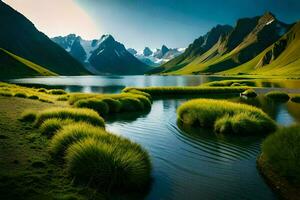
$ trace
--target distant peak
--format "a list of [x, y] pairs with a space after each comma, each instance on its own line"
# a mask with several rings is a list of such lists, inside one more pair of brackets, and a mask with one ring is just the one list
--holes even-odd
[[268, 25], [274, 22], [276, 19], [275, 15], [268, 11], [269, 12], [265, 12], [264, 15], [261, 16], [259, 20], [259, 24], [264, 24]]
[[164, 50], [162, 49], [166, 50], [170, 50], [169, 49], [166, 45], [162, 45], [161, 49]]
[[143, 53], [145, 56], [149, 56], [153, 54], [153, 53], [150, 49], [149, 47], [145, 47], [144, 51], [143, 49]]
[[100, 40], [100, 43], [105, 42], [111, 42], [115, 41], [112, 35], [108, 34], [106, 34], [102, 36]]

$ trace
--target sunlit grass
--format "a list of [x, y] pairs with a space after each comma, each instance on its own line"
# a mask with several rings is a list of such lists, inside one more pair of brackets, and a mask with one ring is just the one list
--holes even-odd
[[262, 147], [262, 154], [267, 163], [280, 175], [285, 177], [290, 180], [300, 182], [300, 169], [299, 165], [300, 161], [300, 125], [293, 125], [295, 126], [280, 128], [276, 133], [271, 135], [263, 142]]
[[96, 112], [90, 109], [78, 108], [52, 108], [41, 111], [37, 114], [37, 118], [35, 122], [36, 126], [40, 126], [45, 120], [53, 118], [63, 119], [71, 119], [77, 122], [82, 121], [90, 123], [97, 126], [104, 127], [105, 125], [103, 118]]
[[184, 103], [177, 109], [178, 119], [183, 123], [187, 125], [197, 125], [203, 127], [210, 128], [214, 128], [216, 132], [226, 133], [241, 134], [262, 134], [274, 131], [276, 129], [276, 125], [274, 121], [265, 113], [260, 109], [249, 105], [231, 102], [223, 100], [203, 99], [195, 99]]
[[75, 107], [80, 108], [89, 108], [97, 112], [101, 115], [105, 115], [109, 113], [109, 108], [108, 104], [101, 100], [102, 99], [91, 98], [89, 99], [82, 99], [78, 101], [74, 104]]
[[36, 119], [37, 112], [35, 111], [29, 110], [25, 110], [27, 111], [24, 111], [19, 119], [20, 121], [29, 122], [34, 122]]
[[77, 93], [73, 94], [70, 94], [69, 100], [68, 100], [70, 105], [74, 105], [77, 103], [76, 102], [84, 100], [83, 102], [91, 101], [89, 99], [95, 99], [99, 101], [102, 101], [108, 104], [109, 108], [109, 112], [113, 112], [134, 111], [140, 111], [149, 110], [151, 107], [151, 100], [146, 97], [146, 96], [139, 94], [128, 93], [112, 94], [90, 94]]
[[72, 123], [76, 123], [74, 121], [70, 119], [65, 119], [52, 118], [45, 120], [40, 126], [39, 128], [42, 134], [46, 135], [51, 137], [52, 136], [59, 130], [63, 128], [65, 126]]
[[125, 92], [131, 91], [132, 90], [136, 90], [144, 92], [149, 94], [152, 96], [156, 96], [175, 95], [197, 95], [216, 94], [220, 94], [239, 93], [243, 92], [249, 87], [213, 87], [193, 86], [176, 86], [170, 87], [172, 86], [167, 86], [165, 87], [146, 87], [140, 88], [128, 87], [123, 90]]
[[27, 98], [27, 94], [23, 92], [18, 92], [14, 94], [14, 97], [25, 98]]
[[[93, 187], [109, 190], [134, 190], [138, 191], [144, 187], [149, 183], [150, 179], [151, 165], [148, 154], [140, 147], [126, 140], [122, 140], [115, 144], [106, 143], [92, 138], [87, 138], [76, 143], [70, 146], [66, 155], [67, 168], [70, 174], [76, 178], [76, 180], [88, 184]], [[125, 143], [128, 148], [124, 148], [121, 144]]]

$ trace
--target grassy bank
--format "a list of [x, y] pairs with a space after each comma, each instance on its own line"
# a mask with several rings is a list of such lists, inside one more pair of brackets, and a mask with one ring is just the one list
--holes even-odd
[[8, 199], [13, 200], [26, 199], [24, 200], [41, 199], [49, 200], [56, 199], [105, 199], [101, 193], [96, 193], [94, 189], [87, 188], [83, 186], [73, 185], [69, 178], [61, 168], [53, 162], [48, 152], [47, 148], [49, 140], [39, 130], [35, 128], [29, 123], [22, 122], [18, 120], [23, 112], [29, 109], [35, 111], [46, 109], [50, 107], [59, 107], [60, 105], [45, 103], [29, 99], [10, 97], [0, 97], [0, 127], [1, 131], [0, 136], [0, 185], [0, 199]]
[[262, 144], [262, 153], [258, 160], [258, 166], [268, 182], [271, 186], [281, 194], [284, 198], [289, 199], [298, 199], [300, 194], [300, 169], [299, 165], [300, 161], [300, 125], [294, 125], [290, 127], [285, 127], [280, 129], [276, 132], [268, 137]]
[[[68, 94], [62, 90], [48, 90], [41, 88], [28, 88], [10, 84], [0, 83], [0, 112], [1, 116], [0, 123], [1, 132], [0, 137], [1, 147], [0, 188], [0, 199], [102, 199], [114, 196], [125, 196], [140, 198], [144, 195], [150, 181], [151, 164], [147, 153], [141, 146], [126, 139], [105, 131], [105, 121], [99, 114], [103, 111], [95, 108], [91, 110], [84, 106], [69, 105], [66, 101], [71, 97], [76, 99], [75, 104], [79, 101], [85, 101], [89, 105], [91, 95], [109, 108], [109, 113], [114, 113], [130, 109], [135, 111], [145, 110], [151, 108], [151, 102], [148, 97], [140, 94], [123, 94], [109, 95], [93, 94], [89, 95], [83, 94]], [[58, 145], [60, 141], [64, 149], [60, 159], [56, 160], [57, 156], [50, 154], [48, 146], [53, 147], [55, 140]], [[66, 143], [62, 142], [70, 139], [72, 137], [72, 142]], [[63, 140], [57, 140], [60, 136]], [[77, 95], [81, 96], [77, 100]], [[63, 137], [67, 135], [71, 137]]]
[[246, 135], [251, 134], [262, 134], [271, 132], [276, 129], [276, 125], [274, 121], [266, 114], [261, 110], [255, 107], [243, 104], [235, 103], [227, 101], [222, 100], [202, 99], [194, 99], [196, 100], [191, 100], [184, 103], [177, 109], [177, 113], [179, 121], [186, 125], [206, 127], [207, 128], [214, 128], [215, 132], [219, 133], [232, 134]]
[[138, 88], [132, 87], [128, 87], [123, 90], [123, 92], [129, 93], [133, 90], [135, 91], [139, 91], [147, 93], [153, 96], [158, 96], [177, 95], [198, 95], [219, 94], [228, 94], [232, 93], [237, 94], [242, 92], [246, 90], [248, 87], [213, 87], [187, 86], [183, 87], [179, 86], [175, 86], [173, 87], [144, 87]]

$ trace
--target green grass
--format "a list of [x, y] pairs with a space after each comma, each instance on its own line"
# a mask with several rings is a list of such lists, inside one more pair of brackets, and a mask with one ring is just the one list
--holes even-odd
[[196, 95], [217, 94], [221, 94], [236, 93], [240, 93], [246, 90], [248, 88], [246, 87], [217, 87], [187, 86], [168, 86], [166, 87], [150, 87], [138, 88], [128, 87], [123, 90], [125, 92], [133, 90], [136, 90], [148, 93], [152, 96], [177, 95]]
[[290, 98], [288, 94], [289, 93], [278, 91], [271, 91], [267, 93], [266, 92], [265, 96], [270, 99], [280, 101], [288, 101]]
[[151, 95], [145, 92], [140, 91], [135, 89], [130, 89], [132, 90], [123, 90], [124, 92], [128, 92], [129, 93], [142, 95], [146, 97], [150, 100], [152, 100], [152, 99]]
[[54, 102], [50, 100], [45, 98], [39, 98], [38, 100], [45, 103], [52, 103]]
[[13, 96], [13, 93], [6, 91], [0, 91], [0, 96], [11, 97]]
[[257, 95], [257, 94], [253, 89], [249, 89], [241, 93], [242, 96], [251, 97], [256, 97]]
[[300, 95], [295, 95], [291, 97], [291, 101], [296, 103], [300, 103]]
[[109, 113], [118, 113], [121, 109], [122, 105], [119, 100], [117, 100], [110, 98], [102, 98], [101, 100], [108, 105], [109, 109]]
[[34, 122], [36, 119], [37, 112], [35, 111], [29, 110], [25, 110], [27, 111], [24, 111], [19, 119], [20, 121], [29, 122]]
[[217, 119], [214, 124], [214, 131], [217, 133], [225, 134], [244, 135], [252, 135], [257, 133], [259, 134], [263, 134], [265, 130], [269, 130], [266, 123], [268, 123], [265, 119], [261, 119], [260, 117], [246, 113], [240, 113], [232, 116], [226, 115]]
[[121, 110], [124, 111], [143, 111], [144, 109], [144, 105], [139, 99], [131, 97], [124, 97], [119, 100], [122, 106], [121, 105]]
[[[135, 191], [139, 191], [149, 184], [150, 179], [151, 165], [148, 155], [142, 148], [126, 140], [122, 140], [115, 144], [104, 143], [100, 140], [96, 140], [92, 138], [88, 138], [72, 145], [68, 148], [66, 156], [67, 168], [70, 174], [74, 176], [76, 180], [88, 184], [93, 187], [106, 189], [109, 191], [119, 190], [126, 191], [130, 190]], [[124, 148], [125, 145], [129, 148]]]
[[257, 80], [223, 80], [219, 81], [214, 81], [202, 84], [202, 86], [217, 87], [231, 87], [229, 86], [233, 87], [244, 86], [256, 87], [257, 85]]
[[47, 93], [47, 89], [43, 88], [40, 88], [36, 91], [43, 93]]
[[23, 92], [18, 92], [13, 95], [16, 97], [23, 98], [27, 98], [27, 94]]
[[96, 112], [90, 109], [78, 108], [51, 108], [42, 111], [37, 114], [37, 117], [35, 123], [36, 126], [40, 126], [45, 120], [53, 118], [63, 119], [69, 119], [73, 120], [77, 122], [82, 121], [90, 123], [97, 126], [103, 127], [105, 126], [104, 119]]
[[33, 127], [31, 123], [25, 123], [18, 120], [24, 111], [31, 110], [37, 112], [44, 109], [57, 106], [56, 104], [46, 104], [38, 101], [34, 101], [29, 99], [5, 97], [0, 96], [0, 132], [1, 137], [0, 154], [0, 199], [7, 200], [37, 200], [72, 199], [76, 200], [93, 199], [105, 199], [108, 195], [88, 187], [74, 184], [62, 166], [54, 162], [49, 155], [48, 148], [49, 139], [37, 129]]
[[77, 101], [74, 105], [75, 107], [80, 108], [88, 108], [93, 110], [97, 112], [101, 115], [107, 115], [109, 112], [109, 108], [108, 104], [101, 100], [102, 99], [91, 98], [89, 99], [84, 99]]
[[150, 109], [152, 104], [150, 99], [143, 95], [124, 92], [125, 93], [117, 94], [88, 94], [80, 93], [70, 94], [69, 100], [68, 100], [70, 105], [76, 104], [76, 102], [83, 100], [85, 101], [83, 102], [89, 101], [89, 99], [95, 99], [100, 100], [108, 104], [110, 112], [116, 112], [141, 111], [145, 111]]
[[57, 95], [67, 94], [66, 93], [64, 90], [60, 89], [53, 89], [46, 91], [50, 94]]
[[270, 133], [276, 129], [276, 125], [274, 121], [265, 113], [260, 109], [249, 105], [231, 102], [223, 100], [203, 99], [194, 99], [196, 100], [191, 100], [184, 103], [177, 109], [178, 118], [183, 124], [199, 126], [207, 128], [214, 128], [216, 132], [227, 133], [231, 132], [234, 134], [238, 134], [242, 135], [247, 133], [258, 134]]
[[76, 123], [72, 120], [70, 119], [64, 119], [64, 120], [56, 118], [51, 118], [44, 121], [39, 128], [42, 134], [46, 135], [50, 137], [52, 137], [57, 131], [61, 129], [65, 126], [72, 123]]
[[40, 98], [36, 95], [30, 95], [29, 94], [28, 99], [38, 100]]
[[68, 98], [70, 98], [66, 95], [62, 95], [60, 96], [55, 100], [60, 101], [68, 101]]
[[276, 133], [271, 135], [263, 142], [262, 147], [262, 154], [266, 160], [266, 161], [279, 175], [284, 177], [291, 181], [295, 181], [300, 183], [300, 169], [299, 165], [300, 161], [300, 125], [293, 125], [295, 126], [280, 128]]
[[12, 53], [4, 49], [0, 48], [0, 56], [1, 62], [0, 64], [2, 72], [0, 76], [1, 77], [15, 77], [34, 76], [38, 76], [36, 75], [43, 76], [56, 76], [57, 74], [45, 68], [30, 61]]

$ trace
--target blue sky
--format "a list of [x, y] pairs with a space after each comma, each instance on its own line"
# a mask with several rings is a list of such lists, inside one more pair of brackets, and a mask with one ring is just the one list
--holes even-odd
[[227, 24], [234, 25], [237, 19], [244, 17], [250, 17], [261, 15], [266, 11], [270, 11], [276, 15], [279, 20], [290, 23], [300, 20], [300, 0], [38, 0], [3, 0], [7, 3], [30, 19], [39, 29], [51, 37], [59, 35], [65, 35], [69, 33], [76, 33], [88, 39], [100, 38], [102, 34], [111, 34], [119, 41], [130, 47], [140, 50], [147, 46], [151, 48], [159, 48], [164, 44], [170, 47], [186, 47], [195, 39], [204, 34], [215, 25], [220, 24]]
[[105, 33], [110, 33], [127, 46], [140, 49], [146, 46], [153, 48], [159, 47], [163, 44], [172, 47], [185, 47], [196, 38], [205, 33], [211, 28], [217, 24], [228, 24], [233, 25], [238, 18], [260, 15], [267, 11], [272, 11], [280, 20], [291, 23], [300, 19], [300, 0], [197, 0], [105, 0], [75, 0], [97, 23], [101, 31]]

